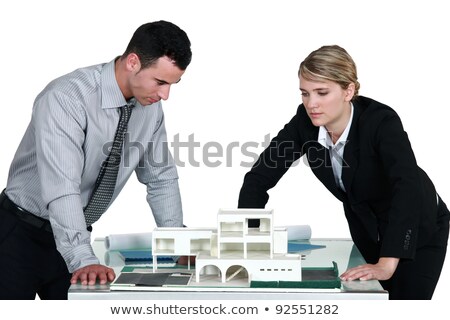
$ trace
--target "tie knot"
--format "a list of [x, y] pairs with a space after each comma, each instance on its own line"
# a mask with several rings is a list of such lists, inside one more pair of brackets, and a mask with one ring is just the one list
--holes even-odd
[[131, 115], [131, 113], [132, 111], [135, 106], [133, 102], [129, 101], [131, 102], [127, 102], [127, 104], [120, 108], [121, 113], [121, 117], [123, 117], [126, 123], [129, 119]]
[[124, 105], [131, 109], [135, 107], [136, 101], [136, 99], [134, 98], [132, 98], [128, 100], [126, 105]]

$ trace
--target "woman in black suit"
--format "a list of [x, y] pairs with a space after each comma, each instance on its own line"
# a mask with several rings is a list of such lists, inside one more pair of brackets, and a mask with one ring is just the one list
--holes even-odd
[[301, 63], [299, 71], [300, 87], [303, 102], [298, 108], [296, 115], [291, 119], [271, 142], [250, 171], [246, 175], [240, 192], [239, 208], [264, 208], [269, 198], [267, 191], [274, 187], [295, 160], [305, 155], [314, 174], [343, 204], [352, 239], [368, 263], [348, 270], [341, 275], [342, 281], [378, 279], [389, 294], [391, 299], [431, 299], [442, 269], [448, 241], [450, 212], [438, 195], [431, 181], [424, 171], [418, 167], [406, 133], [396, 112], [389, 107], [374, 100], [358, 95], [359, 86], [355, 64], [349, 54], [340, 46], [324, 46], [313, 52]]

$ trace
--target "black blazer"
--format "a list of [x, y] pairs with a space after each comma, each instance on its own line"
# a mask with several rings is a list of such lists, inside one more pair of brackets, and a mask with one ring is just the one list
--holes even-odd
[[437, 229], [437, 200], [436, 191], [431, 181], [424, 171], [418, 167], [407, 135], [396, 112], [390, 107], [368, 98], [360, 96], [353, 101], [354, 109], [352, 124], [344, 150], [342, 176], [346, 192], [337, 187], [332, 170], [329, 151], [317, 141], [319, 128], [312, 125], [303, 105], [299, 106], [296, 115], [284, 127], [272, 141], [245, 177], [240, 193], [238, 207], [243, 208], [264, 208], [269, 198], [267, 191], [275, 185], [296, 159], [305, 155], [313, 172], [332, 194], [342, 201], [352, 237], [355, 244], [369, 263], [376, 263], [379, 257], [393, 257], [413, 259], [416, 249], [426, 243]]

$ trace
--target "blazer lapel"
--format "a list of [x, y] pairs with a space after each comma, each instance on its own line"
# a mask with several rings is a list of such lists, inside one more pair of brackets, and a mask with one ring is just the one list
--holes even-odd
[[[311, 144], [308, 147], [307, 155], [310, 167], [318, 179], [325, 185], [328, 190], [340, 200], [343, 202], [346, 196], [341, 189], [337, 187], [335, 180], [331, 163], [329, 150], [321, 145], [317, 140], [318, 133], [318, 129], [314, 127], [314, 130], [311, 130], [308, 135]], [[354, 103], [353, 101], [354, 109], [352, 123], [344, 150], [342, 169], [342, 180], [347, 194], [350, 192], [353, 179], [357, 170], [359, 163], [358, 163], [360, 148], [358, 123], [362, 112], [362, 108], [356, 100]]]
[[334, 176], [333, 172], [329, 150], [321, 145], [317, 140], [317, 135], [315, 138], [316, 141], [312, 141], [307, 154], [310, 167], [316, 176], [325, 186], [328, 190], [340, 200], [343, 202], [344, 196], [341, 190], [337, 187]]
[[354, 105], [354, 113], [352, 122], [350, 130], [345, 147], [344, 152], [342, 166], [342, 180], [347, 193], [350, 192], [351, 187], [353, 179], [358, 167], [359, 151], [359, 136], [358, 123], [361, 113], [361, 109], [356, 102]]

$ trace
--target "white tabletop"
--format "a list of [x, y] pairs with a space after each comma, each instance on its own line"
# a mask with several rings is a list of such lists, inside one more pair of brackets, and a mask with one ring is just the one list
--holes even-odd
[[[68, 299], [109, 299], [116, 300], [139, 299], [162, 300], [172, 299], [179, 300], [215, 300], [219, 299], [228, 300], [242, 299], [253, 300], [259, 299], [278, 300], [294, 300], [301, 299], [305, 300], [318, 299], [324, 300], [345, 299], [374, 299], [381, 300], [388, 299], [388, 294], [375, 279], [370, 281], [354, 281], [342, 282], [341, 289], [306, 289], [290, 290], [286, 292], [279, 288], [269, 288], [265, 289], [257, 288], [241, 288], [224, 290], [219, 287], [214, 289], [210, 288], [206, 291], [198, 289], [198, 285], [177, 290], [162, 288], [152, 291], [111, 291], [109, 284], [89, 286], [80, 284], [72, 285], [69, 291]], [[360, 253], [350, 239], [313, 239], [308, 242], [314, 245], [323, 245], [327, 247], [304, 252], [305, 258], [302, 262], [302, 267], [331, 267], [333, 261], [337, 263], [339, 273], [343, 273], [346, 269], [365, 263]], [[118, 251], [107, 251], [102, 237], [93, 241], [93, 248], [101, 263], [109, 266], [114, 269], [118, 276], [124, 265]]]

